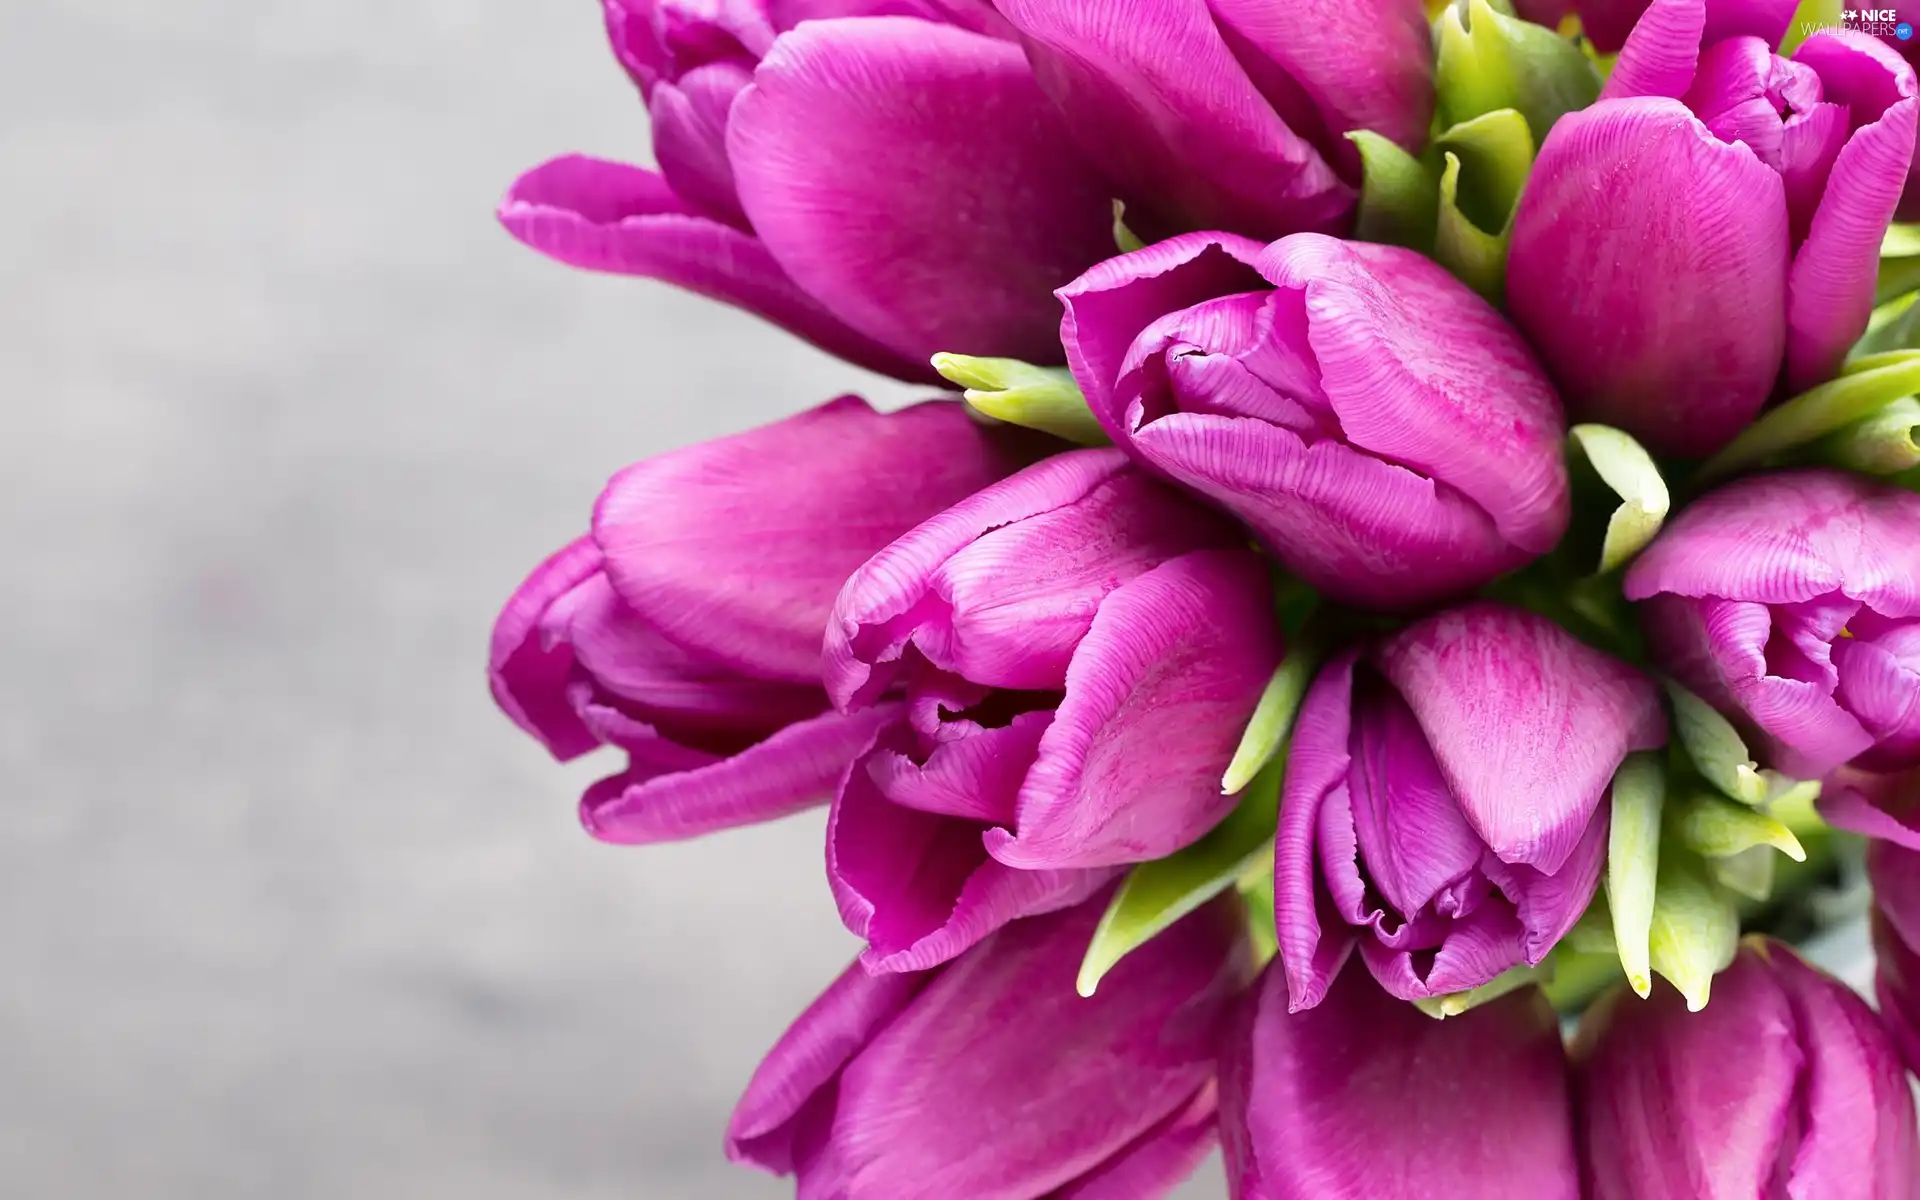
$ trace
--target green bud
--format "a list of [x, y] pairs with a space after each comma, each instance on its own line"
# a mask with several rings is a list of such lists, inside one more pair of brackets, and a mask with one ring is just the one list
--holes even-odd
[[1631, 986], [1643, 998], [1651, 993], [1650, 945], [1660, 857], [1661, 820], [1665, 791], [1665, 774], [1657, 755], [1642, 752], [1630, 755], [1615, 774], [1611, 791], [1611, 815], [1605, 892], [1612, 917], [1613, 944]]
[[1679, 843], [1700, 854], [1712, 858], [1731, 857], [1757, 847], [1770, 847], [1796, 861], [1806, 861], [1806, 852], [1791, 829], [1763, 811], [1736, 803], [1715, 793], [1695, 792], [1680, 798], [1670, 818], [1672, 830]]
[[1080, 996], [1092, 996], [1104, 975], [1123, 958], [1180, 919], [1242, 881], [1261, 874], [1270, 875], [1284, 761], [1276, 759], [1247, 786], [1234, 810], [1217, 826], [1198, 841], [1168, 857], [1135, 866], [1116, 893], [1089, 943], [1076, 983]]
[[1427, 253], [1433, 244], [1438, 201], [1438, 182], [1431, 168], [1388, 139], [1367, 130], [1355, 130], [1344, 135], [1358, 148], [1362, 165], [1362, 183], [1354, 237], [1365, 241], [1403, 246]]
[[1842, 429], [1822, 441], [1817, 452], [1825, 460], [1843, 468], [1873, 475], [1896, 475], [1920, 466], [1920, 397], [1903, 396], [1872, 415]]
[[1646, 450], [1628, 434], [1607, 426], [1583, 423], [1570, 430], [1572, 442], [1621, 502], [1609, 518], [1598, 570], [1602, 575], [1620, 568], [1647, 546], [1659, 531], [1671, 506], [1670, 494], [1656, 464]]
[[1699, 857], [1678, 851], [1662, 855], [1650, 935], [1650, 956], [1653, 969], [1680, 990], [1690, 1011], [1700, 1011], [1709, 1001], [1712, 976], [1732, 963], [1737, 950], [1739, 917], [1734, 895], [1710, 879]]
[[1440, 182], [1433, 257], [1496, 306], [1503, 301], [1506, 257], [1513, 213], [1534, 158], [1534, 144], [1525, 119], [1515, 109], [1505, 108], [1481, 114], [1451, 128], [1435, 141], [1445, 160]]
[[1766, 460], [1798, 449], [1874, 415], [1899, 398], [1920, 392], [1920, 350], [1897, 350], [1863, 356], [1847, 363], [1840, 377], [1796, 396], [1767, 412], [1700, 468], [1694, 480], [1702, 484], [1763, 464]]
[[1524, 117], [1537, 146], [1561, 115], [1589, 106], [1598, 96], [1601, 80], [1592, 62], [1578, 46], [1552, 31], [1498, 11], [1484, 0], [1464, 0], [1443, 10], [1435, 21], [1436, 45], [1435, 79], [1441, 130], [1499, 109], [1517, 109]]
[[1766, 799], [1768, 788], [1740, 735], [1720, 712], [1671, 679], [1663, 681], [1673, 709], [1675, 730], [1681, 745], [1695, 768], [1705, 780], [1730, 798], [1751, 806], [1760, 804]]
[[965, 402], [982, 414], [1007, 423], [1037, 430], [1083, 445], [1097, 446], [1110, 444], [1069, 371], [1064, 368], [1038, 367], [1015, 359], [974, 357], [943, 352], [932, 356], [932, 365], [943, 378], [964, 388]]

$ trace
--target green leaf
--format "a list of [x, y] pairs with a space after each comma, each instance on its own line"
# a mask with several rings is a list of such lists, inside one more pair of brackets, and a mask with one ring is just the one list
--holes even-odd
[[1629, 755], [1614, 776], [1611, 792], [1611, 818], [1607, 864], [1606, 895], [1611, 913], [1614, 945], [1632, 988], [1643, 998], [1651, 993], [1650, 943], [1660, 858], [1661, 818], [1666, 785], [1665, 774], [1657, 755], [1642, 752]]
[[1713, 975], [1732, 963], [1737, 949], [1739, 916], [1734, 896], [1709, 878], [1699, 857], [1681, 851], [1662, 855], [1650, 937], [1650, 956], [1653, 969], [1679, 989], [1690, 1011], [1700, 1011], [1708, 1003]]
[[1048, 433], [1082, 445], [1095, 446], [1110, 444], [1077, 384], [1065, 368], [1039, 367], [1015, 359], [978, 357], [940, 352], [930, 359], [936, 371], [945, 379], [966, 389], [963, 397], [972, 408], [996, 420]]
[[1761, 804], [1767, 796], [1768, 788], [1740, 735], [1718, 711], [1670, 678], [1663, 683], [1672, 704], [1679, 741], [1696, 769], [1705, 780], [1730, 798], [1751, 806]]
[[1236, 795], [1279, 757], [1292, 728], [1307, 689], [1325, 653], [1319, 639], [1308, 628], [1294, 637], [1283, 661], [1275, 671], [1258, 702], [1221, 782], [1223, 794]]
[[1241, 877], [1239, 885], [1248, 913], [1248, 932], [1253, 951], [1255, 969], [1264, 968], [1277, 954], [1278, 947], [1274, 898], [1274, 874], [1270, 855], [1252, 867]]
[[1129, 253], [1144, 248], [1145, 244], [1124, 222], [1125, 203], [1117, 198], [1112, 203], [1113, 220], [1112, 227], [1112, 236], [1118, 250], [1123, 253]]
[[1445, 162], [1440, 181], [1433, 258], [1497, 306], [1503, 301], [1506, 257], [1513, 211], [1534, 159], [1534, 145], [1524, 117], [1514, 109], [1505, 108], [1481, 114], [1450, 129], [1435, 140]]
[[1899, 398], [1920, 392], [1920, 350], [1900, 350], [1868, 355], [1849, 362], [1840, 377], [1794, 397], [1766, 413], [1699, 469], [1695, 480], [1702, 484], [1764, 463], [1767, 459], [1802, 447], [1875, 414]]
[[1779, 48], [1776, 53], [1783, 57], [1790, 57], [1793, 51], [1814, 31], [1824, 28], [1840, 28], [1844, 22], [1844, 14], [1841, 0], [1802, 0], [1795, 12]]
[[1707, 860], [1707, 867], [1715, 881], [1740, 897], [1761, 904], [1771, 899], [1779, 856], [1771, 846], [1754, 846], [1741, 853], [1721, 858]]
[[1605, 425], [1585, 424], [1574, 426], [1570, 435], [1602, 480], [1622, 501], [1609, 518], [1598, 572], [1604, 574], [1622, 567], [1650, 543], [1658, 533], [1671, 506], [1671, 496], [1656, 464], [1646, 450], [1628, 434]]
[[1362, 165], [1362, 184], [1354, 237], [1365, 241], [1402, 246], [1427, 253], [1433, 244], [1438, 202], [1438, 180], [1430, 167], [1393, 142], [1368, 130], [1354, 130], [1345, 135], [1358, 149]]
[[1805, 861], [1806, 853], [1791, 828], [1758, 809], [1738, 804], [1716, 793], [1694, 792], [1679, 799], [1671, 816], [1672, 829], [1681, 845], [1710, 858], [1731, 857], [1757, 847], [1770, 847], [1797, 861]]
[[1442, 11], [1435, 21], [1436, 47], [1435, 81], [1438, 104], [1438, 128], [1445, 130], [1496, 109], [1517, 109], [1524, 117], [1537, 147], [1561, 115], [1589, 106], [1598, 96], [1601, 78], [1585, 51], [1553, 31], [1495, 10], [1484, 0], [1465, 0]]
[[1822, 791], [1822, 780], [1796, 781], [1770, 768], [1760, 771], [1767, 792], [1762, 807], [1766, 813], [1798, 835], [1824, 834], [1829, 828], [1814, 806]]
[[1905, 395], [1871, 415], [1830, 435], [1819, 444], [1816, 452], [1824, 460], [1846, 469], [1874, 475], [1896, 475], [1920, 466], [1920, 398]]
[[1217, 826], [1198, 841], [1168, 857], [1134, 867], [1115, 895], [1090, 941], [1077, 981], [1080, 995], [1091, 996], [1106, 973], [1126, 955], [1265, 864], [1270, 866], [1284, 762], [1276, 759], [1247, 787], [1235, 809]]
[[1518, 989], [1540, 981], [1547, 974], [1542, 968], [1520, 965], [1509, 969], [1485, 984], [1467, 991], [1413, 1000], [1414, 1005], [1429, 1016], [1438, 1019], [1460, 1015], [1479, 1005], [1498, 999]]

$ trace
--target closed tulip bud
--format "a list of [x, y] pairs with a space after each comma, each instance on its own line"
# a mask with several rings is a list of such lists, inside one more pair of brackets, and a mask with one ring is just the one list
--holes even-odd
[[1432, 46], [1421, 0], [1312, 0], [1280, 5], [1258, 0], [1164, 0], [1144, 6], [1120, 0], [1001, 0], [999, 8], [1020, 32], [1039, 79], [1083, 152], [1112, 180], [1135, 228], [1155, 237], [1196, 229], [1223, 229], [1267, 239], [1302, 230], [1342, 232], [1350, 220], [1361, 163], [1343, 134], [1364, 128], [1418, 153], [1425, 141], [1433, 111]]
[[1228, 896], [1199, 909], [1118, 965], [1095, 997], [1082, 999], [1072, 985], [1077, 963], [1105, 908], [1104, 897], [1064, 912], [1012, 923], [945, 967], [922, 973], [871, 976], [855, 963], [794, 1024], [762, 1064], [732, 1117], [729, 1156], [779, 1174], [796, 1174], [798, 1200], [1154, 1200], [1170, 1193], [1214, 1146], [1214, 1058], [1223, 1026], [1251, 971], [1239, 899]]
[[1468, 991], [1523, 963], [1538, 964], [1584, 912], [1598, 884], [1608, 841], [1608, 784], [1629, 753], [1662, 745], [1666, 734], [1655, 685], [1636, 670], [1584, 645], [1546, 618], [1483, 601], [1439, 614], [1332, 660], [1313, 683], [1293, 732], [1276, 847], [1275, 903], [1280, 953], [1296, 1011], [1318, 1005], [1354, 943], [1371, 972], [1395, 997], [1417, 999]]
[[1192, 234], [1109, 260], [1060, 291], [1067, 310], [1061, 332], [1076, 379], [1110, 438], [1139, 461], [1240, 516], [1288, 568], [1329, 597], [1378, 608], [1402, 608], [1466, 592], [1552, 548], [1569, 524], [1568, 477], [1562, 454], [1566, 426], [1554, 392], [1524, 343], [1490, 305], [1431, 261], [1409, 250], [1300, 233], [1264, 247], [1227, 234]]
[[825, 681], [833, 701], [850, 714], [901, 696], [906, 710], [848, 770], [829, 821], [828, 872], [844, 919], [870, 943], [866, 961], [875, 970], [914, 970], [944, 961], [1012, 918], [1075, 903], [1109, 880], [1122, 865], [1159, 858], [1201, 837], [1233, 807], [1218, 782], [1282, 653], [1268, 568], [1234, 525], [1132, 466], [1118, 449], [1088, 449], [1055, 456], [972, 497], [902, 537], [853, 574], [836, 602], [827, 627]]
[[1623, 428], [1660, 454], [1698, 458], [1719, 449], [1754, 418], [1780, 384], [1794, 393], [1829, 379], [1865, 328], [1873, 306], [1881, 237], [1901, 194], [1913, 149], [1920, 107], [1913, 70], [1886, 46], [1858, 32], [1824, 29], [1805, 40], [1789, 59], [1773, 53], [1794, 10], [1794, 0], [1656, 0], [1633, 29], [1597, 105], [1563, 118], [1544, 142], [1516, 214], [1507, 269], [1509, 308], [1558, 381], [1573, 417]]
[[1755, 940], [1715, 982], [1712, 1003], [1692, 1014], [1676, 991], [1660, 985], [1646, 1001], [1619, 987], [1586, 1013], [1574, 1046], [1576, 1097], [1589, 1200], [1745, 1200], [1765, 1196], [1855, 1200], [1909, 1200], [1920, 1193], [1920, 1160], [1913, 1100], [1896, 1050], [1870, 1008], [1842, 984], [1814, 970], [1779, 943]]
[[1627, 572], [1625, 594], [1639, 603], [1640, 623], [1660, 667], [1732, 720], [1763, 763], [1798, 779], [1819, 779], [1849, 761], [1875, 772], [1920, 764], [1920, 494], [1833, 470], [1801, 470], [1750, 477], [1718, 489], [1683, 510]]
[[613, 49], [646, 98], [659, 172], [580, 155], [559, 157], [521, 176], [501, 204], [498, 217], [513, 235], [540, 252], [575, 267], [655, 278], [746, 309], [862, 366], [910, 380], [932, 379], [926, 359], [938, 350], [1058, 363], [1056, 287], [1111, 252], [1110, 189], [1073, 151], [1011, 32], [986, 0], [604, 0]]
[[826, 801], [845, 766], [899, 710], [892, 704], [848, 716], [833, 711], [820, 684], [820, 640], [831, 602], [847, 575], [894, 535], [1016, 469], [1027, 458], [1028, 440], [978, 426], [957, 402], [932, 402], [886, 416], [849, 396], [780, 423], [649, 459], [616, 475], [596, 506], [592, 532], [544, 562], [510, 598], [494, 629], [488, 677], [505, 713], [563, 761], [608, 744], [628, 753], [628, 769], [587, 788], [581, 816], [593, 835], [614, 842], [668, 841], [771, 818]]
[[1349, 963], [1333, 984], [1325, 1004], [1306, 1012], [1289, 1012], [1287, 983], [1281, 971], [1272, 968], [1244, 1004], [1224, 1050], [1221, 1071], [1221, 1128], [1232, 1200], [1431, 1200], [1442, 1196], [1485, 1200], [1580, 1200], [1566, 1067], [1557, 1016], [1537, 988], [1525, 988], [1442, 1022], [1388, 995], [1356, 964]]

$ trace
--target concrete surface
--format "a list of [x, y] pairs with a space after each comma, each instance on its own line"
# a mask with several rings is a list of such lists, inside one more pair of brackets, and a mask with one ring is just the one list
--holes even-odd
[[783, 1196], [790, 1188], [723, 1163], [718, 1147], [726, 1113], [761, 1052], [852, 951], [821, 881], [817, 816], [676, 848], [621, 851], [594, 845], [574, 825], [573, 796], [600, 763], [559, 770], [494, 712], [481, 682], [486, 632], [497, 605], [535, 560], [581, 529], [601, 481], [628, 460], [775, 417], [869, 380], [744, 317], [652, 284], [572, 274], [517, 248], [489, 219], [492, 202], [517, 170], [567, 148], [644, 157], [641, 111], [602, 45], [590, 0], [0, 0], [0, 759], [0, 1196], [40, 1199], [670, 1200]]

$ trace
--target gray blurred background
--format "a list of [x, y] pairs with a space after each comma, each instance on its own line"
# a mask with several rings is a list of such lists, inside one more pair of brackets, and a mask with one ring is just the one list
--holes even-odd
[[905, 396], [730, 310], [649, 283], [571, 273], [519, 248], [491, 222], [491, 205], [517, 171], [569, 148], [644, 159], [642, 110], [604, 48], [592, 0], [0, 0], [0, 787], [0, 1195], [50, 1200], [754, 1198], [792, 1189], [722, 1161], [724, 1119], [760, 1054], [853, 951], [822, 883], [819, 814], [686, 846], [627, 851], [595, 845], [574, 824], [575, 795], [609, 760], [558, 768], [493, 710], [482, 681], [486, 634], [499, 602], [538, 559], [581, 530], [604, 478], [632, 459], [771, 419], [849, 389], [889, 403]]

